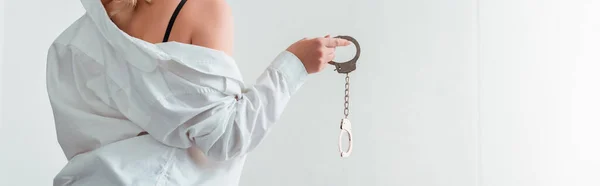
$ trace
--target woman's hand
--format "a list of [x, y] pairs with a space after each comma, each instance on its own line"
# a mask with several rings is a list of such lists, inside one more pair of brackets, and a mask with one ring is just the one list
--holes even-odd
[[335, 57], [335, 48], [341, 46], [347, 46], [352, 43], [344, 39], [336, 38], [331, 38], [328, 34], [327, 36], [318, 38], [308, 39], [305, 38], [291, 45], [287, 50], [297, 56], [301, 61], [304, 65], [306, 69], [309, 74], [319, 72], [327, 66], [328, 62], [332, 61]]

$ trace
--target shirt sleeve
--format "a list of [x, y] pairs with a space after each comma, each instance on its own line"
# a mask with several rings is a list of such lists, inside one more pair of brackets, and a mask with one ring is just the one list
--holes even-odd
[[157, 73], [151, 73], [135, 72], [130, 78], [134, 82], [125, 95], [115, 101], [129, 104], [120, 106], [127, 117], [140, 126], [156, 139], [167, 145], [182, 148], [188, 148], [194, 145], [204, 152], [207, 157], [216, 161], [222, 161], [244, 155], [255, 148], [265, 137], [272, 125], [277, 121], [291, 97], [301, 86], [307, 78], [308, 74], [304, 66], [296, 56], [287, 50], [278, 55], [275, 59], [261, 75], [253, 86], [243, 90], [236, 94], [226, 93], [227, 86], [240, 86], [235, 84], [231, 84], [227, 78], [213, 75], [206, 75], [194, 77], [192, 73], [181, 70], [175, 73], [172, 67], [164, 67]]

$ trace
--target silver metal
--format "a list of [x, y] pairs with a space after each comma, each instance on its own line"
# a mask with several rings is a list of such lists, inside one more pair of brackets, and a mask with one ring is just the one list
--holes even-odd
[[344, 106], [344, 116], [347, 120], [349, 113], [349, 97], [350, 79], [349, 74], [346, 74], [345, 82], [346, 81], [345, 85], [345, 89]]
[[[348, 120], [349, 112], [349, 102], [350, 82], [350, 78], [349, 73], [346, 73], [345, 84], [344, 108], [344, 117], [341, 122], [340, 128], [341, 130], [339, 134], [338, 147], [342, 158], [348, 157], [351, 155], [352, 151], [353, 144], [352, 139], [351, 123], [349, 119]], [[349, 146], [347, 151], [344, 151], [343, 146], [342, 148], [343, 136], [344, 133], [347, 133], [348, 137], [348, 142]]]
[[[353, 138], [352, 133], [352, 128], [350, 120], [349, 120], [345, 118], [343, 119], [342, 119], [340, 127], [341, 130], [339, 135], [338, 146], [341, 156], [342, 157], [348, 157], [351, 155], [353, 147], [352, 138]], [[349, 141], [348, 150], [346, 151], [344, 151], [343, 144], [343, 134], [346, 133], [347, 133], [348, 137], [348, 143]]]

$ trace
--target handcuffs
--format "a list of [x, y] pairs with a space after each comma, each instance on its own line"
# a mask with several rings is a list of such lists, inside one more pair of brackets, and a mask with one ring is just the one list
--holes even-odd
[[[356, 49], [356, 53], [354, 57], [350, 60], [342, 63], [331, 61], [328, 63], [335, 66], [335, 71], [342, 74], [346, 74], [345, 92], [344, 113], [344, 118], [341, 120], [340, 127], [341, 130], [339, 134], [338, 146], [341, 157], [345, 158], [350, 156], [352, 152], [353, 146], [352, 138], [353, 139], [351, 122], [348, 118], [349, 112], [349, 73], [356, 70], [356, 63], [360, 55], [361, 51], [360, 46], [356, 39], [352, 37], [348, 36], [337, 36], [334, 38], [339, 38], [347, 40], [351, 42], [355, 45]], [[345, 132], [348, 136], [348, 146], [347, 151], [344, 151], [342, 141], [343, 143], [343, 135]]]

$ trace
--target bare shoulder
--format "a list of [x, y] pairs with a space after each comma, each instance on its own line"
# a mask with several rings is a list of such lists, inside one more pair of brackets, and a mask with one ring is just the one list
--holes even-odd
[[191, 14], [188, 16], [198, 16], [211, 15], [212, 19], [216, 18], [219, 19], [231, 17], [231, 9], [229, 5], [226, 1], [227, 0], [187, 0], [189, 1], [185, 4], [187, 5], [189, 9], [193, 9], [194, 10], [187, 13]]
[[223, 51], [231, 55], [233, 46], [233, 20], [230, 7], [225, 0], [189, 0], [186, 4], [187, 8], [186, 15], [186, 21], [192, 28], [192, 44], [198, 45]]

